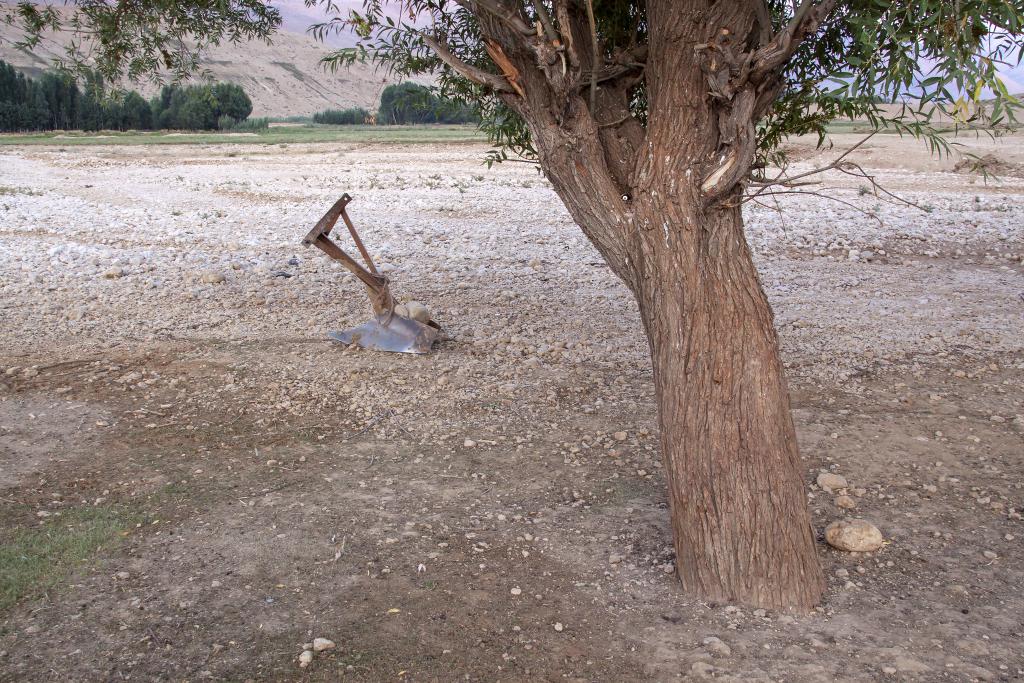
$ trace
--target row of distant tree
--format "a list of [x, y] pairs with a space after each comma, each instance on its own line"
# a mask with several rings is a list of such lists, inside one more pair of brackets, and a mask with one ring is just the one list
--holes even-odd
[[430, 88], [410, 82], [390, 85], [382, 92], [379, 109], [374, 113], [362, 108], [352, 108], [341, 110], [327, 110], [313, 115], [314, 123], [341, 125], [365, 124], [396, 125], [442, 123], [476, 123], [480, 120], [473, 108], [460, 103], [438, 97]]
[[[81, 85], [67, 74], [48, 72], [36, 79], [27, 77], [5, 62], [0, 61], [0, 132], [59, 130], [224, 130], [241, 127], [266, 127], [266, 120], [249, 120], [253, 103], [240, 85], [222, 82], [214, 85], [165, 85], [158, 95], [148, 101], [135, 91], [109, 91], [100, 76], [87, 76]], [[379, 125], [449, 123], [477, 123], [480, 117], [467, 105], [438, 97], [431, 88], [411, 82], [389, 85], [382, 93], [377, 112], [356, 108], [318, 112], [312, 119], [316, 123], [340, 125], [373, 124]]]
[[252, 103], [242, 87], [231, 83], [219, 83], [214, 85], [164, 86], [157, 96], [148, 101], [135, 91], [110, 92], [100, 76], [88, 76], [81, 86], [70, 76], [56, 72], [46, 72], [37, 79], [27, 77], [5, 62], [0, 61], [0, 131], [81, 130], [138, 130], [171, 129], [201, 130], [230, 129], [247, 120], [252, 110]]

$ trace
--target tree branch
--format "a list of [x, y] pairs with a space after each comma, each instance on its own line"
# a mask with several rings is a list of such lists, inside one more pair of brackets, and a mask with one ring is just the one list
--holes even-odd
[[803, 0], [788, 25], [765, 46], [754, 52], [754, 65], [750, 78], [754, 83], [759, 83], [788, 61], [807, 37], [815, 32], [838, 4], [838, 0], [822, 0], [816, 3], [812, 0]]
[[[927, 210], [919, 204], [896, 194], [886, 188], [877, 180], [876, 176], [869, 173], [857, 163], [845, 159], [874, 136], [877, 132], [872, 132], [847, 149], [830, 163], [825, 166], [791, 176], [787, 176], [785, 167], [774, 178], [761, 181], [750, 181], [759, 188], [745, 197], [743, 201], [753, 201], [762, 195], [786, 194], [797, 193], [793, 189], [821, 182], [804, 180], [833, 170], [848, 175], [865, 180], [870, 184], [876, 195], [880, 192], [894, 202], [924, 211]], [[786, 189], [783, 191], [775, 190], [778, 186]]]
[[503, 5], [495, 0], [456, 0], [457, 3], [472, 13], [474, 10], [474, 6], [494, 16], [502, 21], [514, 30], [524, 36], [530, 36], [534, 35], [534, 31], [528, 25], [513, 9]]
[[[595, 72], [583, 72], [589, 82], [596, 78], [597, 85], [624, 78], [629, 82], [640, 78], [645, 71], [646, 65], [647, 50], [646, 45], [642, 45], [621, 54], [616, 57], [613, 64], [609, 64]], [[585, 87], [586, 84], [581, 81], [575, 87]]]
[[601, 57], [592, 0], [586, 0], [587, 14], [592, 43], [592, 56], [589, 100], [591, 113], [595, 116], [596, 106], [597, 74], [599, 64], [602, 60]]
[[[851, 202], [842, 199], [832, 194], [827, 194], [820, 192], [792, 189], [794, 190], [772, 190], [766, 194], [774, 199], [781, 195], [795, 195], [812, 196], [832, 201], [846, 206], [875, 220], [881, 225], [884, 225], [883, 221], [873, 212], [867, 210]], [[761, 203], [756, 200], [757, 195], [750, 195], [743, 198], [739, 201], [740, 205], [750, 202]]]
[[846, 158], [876, 135], [876, 132], [872, 132], [847, 149], [829, 164], [794, 176], [785, 177], [786, 170], [784, 166], [779, 174], [772, 180], [755, 183], [762, 188], [753, 194], [754, 197], [766, 191], [771, 187], [776, 186], [780, 186], [793, 187], [795, 182], [806, 178], [821, 174], [831, 170], [839, 168]]
[[422, 37], [424, 43], [434, 51], [438, 58], [464, 77], [477, 84], [489, 87], [497, 92], [511, 93], [515, 91], [512, 85], [504, 78], [467, 64], [451, 53], [446, 46], [437, 39], [423, 32]]
[[542, 0], [534, 0], [534, 7], [547, 39], [553, 44], [557, 43], [556, 47], [560, 46], [561, 42], [555, 29], [550, 16], [543, 4]]
[[560, 30], [561, 36], [570, 67], [575, 71], [580, 68], [580, 62], [578, 53], [576, 49], [571, 20], [568, 7], [567, 0], [554, 0], [554, 7]]
[[728, 109], [720, 113], [719, 132], [724, 149], [714, 170], [706, 175], [701, 186], [701, 191], [708, 203], [725, 197], [748, 174], [756, 153], [756, 136], [753, 111], [755, 95], [752, 89], [745, 89], [736, 95]]
[[753, 6], [759, 27], [759, 46], [763, 46], [769, 43], [772, 37], [772, 31], [773, 29], [769, 9], [765, 0], [749, 0]]

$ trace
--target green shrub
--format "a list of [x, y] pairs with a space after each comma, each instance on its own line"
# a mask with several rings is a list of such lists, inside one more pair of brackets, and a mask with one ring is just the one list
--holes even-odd
[[367, 110], [362, 108], [349, 108], [342, 110], [326, 110], [313, 115], [313, 123], [321, 124], [342, 125], [356, 125], [370, 123], [371, 115]]
[[269, 127], [270, 119], [266, 117], [260, 118], [249, 118], [245, 120], [236, 122], [229, 130], [242, 132], [267, 130]]
[[383, 124], [471, 123], [479, 122], [479, 117], [473, 108], [461, 102], [438, 97], [432, 88], [409, 82], [387, 86], [382, 93], [376, 123]]
[[237, 122], [244, 121], [252, 111], [252, 102], [240, 86], [228, 83], [219, 83], [215, 85], [167, 85], [162, 88], [160, 94], [151, 101], [153, 116], [159, 127], [164, 129], [203, 130], [226, 129], [223, 125], [229, 119]]

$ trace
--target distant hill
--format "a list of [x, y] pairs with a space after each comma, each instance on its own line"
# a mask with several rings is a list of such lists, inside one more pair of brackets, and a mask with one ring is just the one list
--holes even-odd
[[[362, 107], [375, 110], [381, 92], [386, 85], [395, 81], [371, 65], [354, 65], [349, 69], [342, 69], [335, 73], [325, 72], [319, 61], [331, 48], [315, 41], [309, 36], [288, 29], [299, 29], [317, 21], [316, 16], [298, 11], [301, 3], [288, 3], [284, 8], [284, 28], [274, 36], [272, 45], [256, 42], [222, 46], [211, 50], [202, 64], [214, 79], [234, 82], [243, 86], [255, 105], [252, 116], [303, 116], [329, 108]], [[54, 58], [62, 54], [64, 43], [68, 36], [63, 34], [50, 35], [31, 53], [14, 47], [13, 40], [21, 36], [11, 27], [0, 23], [0, 58], [33, 78], [49, 68]], [[155, 93], [158, 87], [150, 83], [127, 84], [147, 97]], [[338, 36], [329, 41], [335, 46], [349, 43], [346, 36]]]

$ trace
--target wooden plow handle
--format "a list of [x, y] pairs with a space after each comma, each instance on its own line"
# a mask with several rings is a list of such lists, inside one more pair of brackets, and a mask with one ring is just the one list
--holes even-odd
[[[341, 263], [366, 285], [371, 303], [376, 314], [390, 312], [394, 307], [394, 301], [389, 288], [387, 278], [379, 273], [346, 211], [346, 207], [352, 199], [346, 192], [324, 215], [302, 241], [305, 246], [315, 245], [331, 258]], [[341, 217], [366, 265], [366, 268], [346, 253], [337, 243], [330, 239], [329, 234]]]

